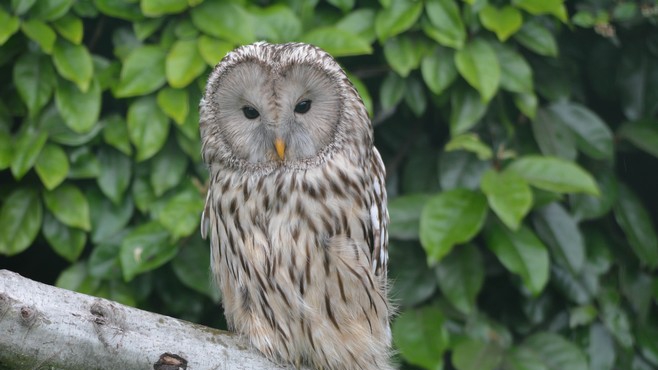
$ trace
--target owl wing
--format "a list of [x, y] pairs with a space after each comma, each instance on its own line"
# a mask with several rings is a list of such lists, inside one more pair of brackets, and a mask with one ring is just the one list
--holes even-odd
[[368, 197], [371, 201], [369, 205], [370, 223], [371, 228], [370, 231], [370, 249], [372, 252], [372, 266], [376, 276], [382, 276], [386, 279], [386, 274], [388, 258], [388, 227], [389, 217], [387, 207], [387, 198], [385, 184], [385, 168], [381, 156], [374, 147], [370, 165], [372, 174], [370, 192]]

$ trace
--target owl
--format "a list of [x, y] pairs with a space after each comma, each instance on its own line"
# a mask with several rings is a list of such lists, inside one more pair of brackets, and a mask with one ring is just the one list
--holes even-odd
[[222, 293], [225, 316], [230, 328], [246, 336], [254, 347], [273, 361], [328, 370], [393, 369], [389, 361], [391, 341], [389, 321], [392, 309], [387, 296], [387, 234], [388, 214], [386, 206], [385, 171], [380, 155], [373, 145], [373, 129], [362, 100], [342, 69], [328, 53], [317, 47], [301, 43], [274, 44], [260, 42], [240, 47], [226, 55], [210, 74], [200, 106], [200, 129], [203, 159], [209, 168], [210, 184], [202, 220], [202, 237], [210, 236], [212, 272]]

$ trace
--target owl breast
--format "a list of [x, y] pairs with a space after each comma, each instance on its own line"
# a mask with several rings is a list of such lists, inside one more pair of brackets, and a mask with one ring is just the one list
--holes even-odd
[[382, 184], [365, 176], [373, 159], [366, 158], [364, 163], [354, 163], [344, 154], [337, 154], [319, 166], [301, 169], [278, 168], [269, 173], [254, 174], [228, 167], [214, 169], [208, 205], [214, 274], [222, 291], [225, 315], [231, 327], [250, 338], [253, 345], [270, 358], [293, 364], [307, 363], [323, 369], [390, 369], [387, 355], [390, 344], [389, 309], [386, 297], [386, 274], [376, 271], [377, 261], [373, 261], [374, 240], [372, 217], [386, 217], [376, 194], [381, 191]]

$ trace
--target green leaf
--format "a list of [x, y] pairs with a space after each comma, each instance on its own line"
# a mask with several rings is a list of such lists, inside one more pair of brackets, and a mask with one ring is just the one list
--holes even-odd
[[134, 211], [134, 204], [130, 196], [123, 197], [123, 201], [117, 204], [105, 197], [97, 191], [91, 191], [86, 194], [90, 204], [90, 214], [92, 229], [91, 236], [94, 244], [99, 244], [107, 241], [115, 236], [126, 227], [132, 216]]
[[87, 48], [83, 45], [79, 45], [73, 44], [67, 41], [59, 40], [55, 45], [53, 51], [53, 62], [59, 74], [66, 79], [75, 83], [82, 92], [86, 92], [91, 84], [94, 71], [92, 59]]
[[471, 339], [467, 339], [458, 343], [453, 350], [452, 361], [457, 370], [492, 370], [496, 369], [502, 360], [503, 354], [503, 349], [494, 342], [487, 342]]
[[66, 183], [51, 191], [45, 191], [43, 195], [46, 207], [52, 212], [55, 217], [65, 225], [89, 231], [91, 227], [90, 223], [89, 206], [87, 199], [81, 191], [75, 186], [69, 183]]
[[505, 225], [513, 230], [518, 230], [522, 220], [531, 209], [533, 202], [532, 192], [527, 182], [515, 173], [507, 171], [499, 172], [490, 169], [482, 176], [481, 185], [482, 190], [487, 197], [488, 204]]
[[484, 262], [481, 254], [477, 248], [471, 244], [467, 244], [456, 248], [441, 261], [435, 268], [438, 284], [443, 294], [455, 308], [468, 315], [476, 310], [476, 299], [484, 283]]
[[515, 347], [510, 350], [507, 353], [504, 360], [504, 365], [503, 369], [508, 370], [548, 370], [539, 357], [534, 351], [521, 347]]
[[133, 22], [133, 28], [136, 38], [142, 42], [159, 30], [163, 24], [165, 19], [163, 16], [158, 18], [146, 19], [139, 21]]
[[250, 13], [254, 18], [255, 32], [257, 39], [266, 39], [275, 43], [282, 43], [290, 40], [294, 40], [298, 38], [302, 32], [302, 23], [296, 14], [289, 7], [282, 4], [277, 4], [262, 8], [257, 7], [250, 9]]
[[525, 94], [533, 94], [533, 80], [532, 69], [522, 55], [508, 45], [495, 43], [495, 51], [501, 67], [501, 71], [500, 86], [507, 91]]
[[300, 41], [318, 46], [325, 50], [333, 56], [336, 57], [358, 55], [371, 54], [373, 50], [370, 44], [367, 40], [343, 30], [333, 27], [319, 27], [307, 33], [301, 37]]
[[387, 207], [390, 215], [390, 222], [388, 232], [390, 237], [394, 239], [409, 240], [417, 240], [419, 231], [419, 221], [423, 207], [430, 198], [430, 196], [425, 194], [410, 194], [396, 197], [389, 199]]
[[44, 20], [51, 21], [59, 18], [67, 13], [70, 8], [73, 4], [74, 0], [38, 0], [35, 4], [30, 11], [31, 15], [37, 18]]
[[366, 8], [356, 9], [348, 13], [334, 25], [335, 27], [357, 35], [371, 42], [376, 38], [375, 27], [375, 21], [376, 13], [374, 9]]
[[84, 248], [86, 241], [86, 233], [82, 230], [70, 227], [57, 220], [56, 218], [49, 213], [46, 213], [43, 222], [43, 235], [56, 253], [65, 259], [70, 262], [74, 262], [78, 259]]
[[202, 240], [200, 236], [193, 238], [193, 243], [187, 243], [181, 247], [179, 252], [171, 265], [176, 277], [186, 286], [210, 298], [215, 302], [219, 302], [219, 291], [212, 282], [213, 277], [209, 268], [199, 268], [199, 266], [210, 266], [210, 253], [207, 247], [207, 242]]
[[574, 328], [580, 326], [585, 326], [590, 324], [596, 319], [598, 314], [598, 310], [594, 306], [590, 304], [591, 305], [582, 305], [574, 308], [570, 310], [569, 315], [569, 327]]
[[206, 63], [211, 66], [215, 66], [227, 53], [234, 49], [234, 45], [232, 43], [216, 39], [205, 35], [201, 35], [198, 39], [198, 47], [200, 54]]
[[402, 77], [407, 77], [411, 71], [418, 68], [425, 51], [424, 45], [409, 37], [403, 35], [398, 37], [390, 38], [384, 45], [384, 55], [390, 67]]
[[46, 131], [35, 129], [32, 124], [23, 128], [21, 132], [18, 135], [14, 144], [14, 151], [11, 166], [11, 171], [14, 177], [19, 180], [30, 170], [35, 163], [48, 138]]
[[39, 177], [47, 190], [51, 190], [55, 188], [67, 177], [69, 170], [69, 163], [67, 155], [61, 147], [54, 144], [48, 143], [42, 150], [35, 164], [35, 169]]
[[448, 87], [453, 83], [457, 76], [457, 70], [454, 61], [454, 50], [438, 46], [437, 46], [432, 53], [427, 54], [423, 59], [421, 63], [421, 72], [424, 80], [429, 89], [435, 94], [439, 95]]
[[426, 262], [427, 258], [422, 248], [418, 242], [408, 242], [392, 240], [388, 247], [389, 259], [396, 262], [390, 265], [388, 275], [392, 282], [391, 295], [396, 297], [396, 303], [403, 307], [412, 307], [430, 298], [435, 292], [437, 288], [437, 283], [434, 272], [428, 267]]
[[20, 26], [20, 21], [18, 17], [12, 16], [8, 13], [3, 10], [5, 9], [0, 9], [0, 45], [2, 45], [15, 33], [19, 30]]
[[439, 159], [439, 179], [442, 190], [449, 190], [457, 188], [465, 188], [475, 190], [480, 187], [481, 178], [484, 172], [491, 167], [490, 161], [481, 161], [473, 153], [462, 151], [455, 152], [446, 152], [442, 153]]
[[125, 0], [121, 1], [113, 0], [94, 0], [94, 4], [98, 10], [107, 15], [113, 17], [123, 19], [130, 21], [138, 21], [143, 19], [144, 17], [137, 1], [133, 1]]
[[91, 252], [88, 261], [88, 266], [89, 274], [95, 278], [113, 280], [121, 278], [121, 268], [119, 258], [120, 244], [116, 243], [103, 243], [95, 246]]
[[614, 81], [616, 84], [614, 89], [618, 90], [618, 97], [621, 101], [621, 105], [624, 115], [629, 119], [634, 121], [646, 118], [655, 117], [655, 114], [658, 110], [658, 90], [654, 87], [658, 85], [658, 64], [654, 58], [650, 57], [650, 53], [643, 52], [644, 47], [639, 45], [636, 47], [630, 48], [621, 55], [620, 60], [615, 58], [615, 67], [617, 77]]
[[3, 170], [7, 168], [11, 165], [13, 157], [13, 139], [11, 134], [7, 132], [0, 131], [0, 170]]
[[190, 13], [192, 21], [197, 28], [206, 34], [237, 44], [250, 44], [256, 40], [252, 23], [252, 19], [245, 9], [240, 5], [235, 3], [207, 0], [200, 5], [193, 8]]
[[569, 269], [573, 274], [577, 274], [582, 271], [585, 261], [585, 246], [582, 234], [579, 229], [576, 220], [562, 206], [557, 203], [552, 203], [541, 208], [534, 213], [533, 222], [535, 230], [540, 238], [550, 247], [553, 257], [558, 264]]
[[154, 91], [161, 87], [166, 82], [165, 67], [165, 61], [166, 55], [164, 50], [157, 46], [152, 45], [148, 45], [134, 49], [126, 58], [122, 67], [119, 82], [113, 92], [116, 97], [128, 97], [145, 95]]
[[177, 88], [182, 88], [188, 85], [204, 72], [206, 68], [206, 64], [203, 59], [198, 49], [196, 38], [191, 40], [179, 40], [175, 42], [166, 57], [165, 64], [165, 69], [167, 80], [170, 86]]
[[0, 248], [0, 254], [11, 256], [22, 252], [30, 246], [34, 240], [41, 226], [43, 213], [41, 202], [35, 190], [24, 187], [15, 189], [4, 199], [0, 213]]
[[81, 19], [71, 14], [67, 14], [53, 22], [52, 24], [56, 31], [63, 37], [69, 41], [77, 45], [81, 44], [83, 37], [83, 23]]
[[577, 220], [588, 220], [600, 218], [607, 214], [612, 208], [617, 201], [618, 193], [618, 184], [615, 176], [610, 169], [607, 171], [598, 171], [596, 177], [597, 183], [601, 191], [600, 196], [595, 196], [584, 194], [574, 194], [570, 196], [572, 213]]
[[564, 127], [566, 127], [572, 132], [578, 146], [584, 153], [594, 159], [609, 159], [613, 157], [613, 140], [612, 133], [606, 124], [599, 117], [586, 107], [576, 103], [562, 101], [551, 105], [549, 109]]
[[617, 222], [624, 232], [630, 245], [642, 264], [645, 264], [653, 268], [658, 267], [658, 239], [650, 215], [642, 202], [629, 187], [623, 184], [619, 184], [619, 196], [614, 207], [614, 214]]
[[533, 351], [538, 355], [544, 365], [545, 364], [548, 370], [562, 370], [566, 369], [573, 370], [587, 370], [589, 369], [585, 355], [582, 352], [576, 345], [568, 341], [561, 336], [557, 334], [545, 332], [538, 332], [524, 341], [523, 347]]
[[82, 146], [77, 149], [72, 151], [69, 153], [70, 169], [68, 177], [72, 179], [86, 179], [99, 177], [100, 172], [100, 167], [99, 162], [95, 155], [91, 153], [91, 152], [87, 146]]
[[373, 105], [372, 98], [369, 93], [367, 86], [358, 78], [350, 73], [346, 72], [348, 78], [351, 82], [356, 90], [358, 94], [361, 98], [366, 109], [370, 118], [373, 116]]
[[180, 13], [188, 7], [188, 0], [140, 0], [140, 7], [144, 15], [148, 17], [157, 17], [166, 14], [175, 14]]
[[113, 114], [103, 120], [103, 135], [104, 141], [129, 157], [132, 153], [132, 147], [129, 138], [126, 120], [121, 116], [117, 114]]
[[13, 9], [15, 14], [19, 15], [23, 15], [24, 14], [33, 6], [36, 1], [37, 0], [12, 0], [11, 5]]
[[646, 120], [648, 121], [641, 121], [623, 124], [617, 131], [617, 135], [633, 144], [636, 147], [655, 157], [658, 157], [658, 122]]
[[534, 137], [543, 155], [559, 157], [571, 161], [576, 159], [577, 155], [577, 151], [575, 139], [572, 131], [560, 124], [560, 120], [552, 110], [541, 108], [538, 112], [535, 120], [532, 121], [532, 126]]
[[395, 345], [399, 350], [401, 355], [408, 363], [428, 369], [441, 369], [443, 362], [443, 355], [449, 345], [449, 333], [444, 326], [444, 318], [442, 312], [437, 308], [430, 306], [425, 306], [420, 309], [413, 309], [405, 311], [397, 317], [392, 326], [393, 337]]
[[459, 8], [455, 0], [428, 0], [425, 5], [425, 9], [432, 26], [435, 30], [434, 34], [438, 43], [442, 45], [458, 49], [463, 48], [466, 38], [466, 32], [465, 27], [460, 15]]
[[150, 175], [150, 182], [156, 196], [159, 197], [167, 191], [180, 183], [184, 176], [187, 168], [187, 158], [183, 152], [178, 148], [174, 141], [170, 140], [163, 149], [152, 159]]
[[39, 20], [35, 19], [30, 19], [25, 21], [21, 24], [21, 28], [24, 34], [28, 36], [31, 39], [38, 43], [42, 50], [47, 54], [51, 54], [57, 37], [55, 33], [50, 26]]
[[127, 234], [121, 244], [120, 259], [124, 281], [130, 281], [135, 278], [138, 274], [152, 270], [162, 265], [172, 259], [176, 254], [178, 250], [177, 246], [169, 241], [170, 236], [166, 230], [158, 223], [154, 221], [150, 221], [137, 227]]
[[520, 11], [508, 5], [501, 8], [496, 7], [491, 5], [487, 5], [480, 11], [479, 16], [483, 26], [487, 29], [494, 32], [499, 40], [503, 42], [521, 28], [523, 21], [522, 15]]
[[560, 20], [566, 23], [568, 21], [566, 8], [563, 4], [564, 0], [513, 0], [512, 2], [515, 6], [524, 10], [534, 15], [551, 14]]
[[404, 99], [406, 104], [411, 110], [416, 117], [421, 117], [425, 113], [427, 106], [427, 99], [425, 95], [425, 90], [423, 85], [420, 80], [412, 76], [412, 77], [405, 79], [406, 85]]
[[611, 370], [615, 369], [616, 351], [614, 341], [603, 325], [596, 323], [589, 327], [589, 346], [587, 347], [590, 361], [590, 369]]
[[147, 96], [138, 99], [129, 106], [127, 117], [128, 133], [131, 141], [135, 146], [137, 150], [136, 161], [142, 161], [152, 157], [164, 146], [168, 135], [170, 123], [164, 112], [158, 108], [155, 97]]
[[385, 111], [389, 111], [395, 108], [401, 101], [404, 97], [406, 85], [404, 80], [398, 73], [389, 72], [384, 79], [381, 86], [379, 99], [383, 110]]
[[549, 274], [549, 256], [546, 248], [530, 229], [522, 225], [517, 231], [512, 231], [498, 223], [493, 223], [485, 231], [485, 237], [487, 245], [498, 258], [503, 265], [510, 271], [520, 276], [525, 287], [535, 295], [540, 294], [548, 282]]
[[77, 86], [64, 80], [59, 80], [57, 86], [55, 93], [55, 102], [64, 121], [68, 127], [77, 133], [86, 133], [93, 129], [99, 118], [102, 103], [101, 96], [102, 93], [98, 82], [94, 78], [86, 92], [81, 92]]
[[571, 193], [581, 192], [594, 195], [599, 195], [599, 189], [591, 175], [574, 163], [557, 158], [533, 155], [529, 155], [518, 158], [508, 166], [509, 170], [515, 172], [535, 187], [545, 190], [560, 193], [573, 192]]
[[389, 38], [397, 35], [411, 28], [416, 22], [422, 13], [423, 5], [421, 1], [405, 0], [399, 0], [391, 3], [391, 6], [380, 9], [377, 13], [375, 20], [375, 31], [381, 44]]
[[468, 133], [455, 136], [445, 145], [445, 151], [464, 150], [471, 152], [477, 155], [479, 160], [488, 160], [492, 158], [493, 152], [489, 146], [481, 141], [478, 135], [473, 133]]
[[200, 193], [195, 191], [184, 191], [170, 198], [165, 204], [163, 208], [158, 214], [158, 220], [169, 232], [175, 238], [179, 238], [188, 236], [198, 231], [200, 219], [199, 215], [202, 211], [204, 206], [204, 200]]
[[346, 12], [350, 11], [354, 6], [355, 0], [328, 0], [328, 2], [341, 10], [341, 11]]
[[469, 84], [479, 91], [484, 101], [489, 101], [495, 94], [500, 83], [501, 68], [495, 52], [487, 40], [481, 39], [474, 39], [462, 49], [456, 52], [455, 57], [455, 63], [459, 72], [466, 80]]
[[182, 125], [185, 121], [189, 112], [189, 105], [188, 92], [185, 90], [169, 88], [165, 88], [160, 90], [157, 95], [157, 103], [161, 110], [169, 117], [174, 120], [177, 124]]
[[19, 95], [28, 108], [30, 116], [35, 117], [39, 112], [49, 101], [56, 83], [55, 74], [50, 61], [45, 56], [33, 53], [25, 53], [15, 62], [13, 70], [13, 80]]
[[475, 126], [480, 121], [487, 111], [487, 103], [482, 100], [475, 90], [468, 88], [459, 88], [454, 90], [450, 97], [451, 108], [450, 119], [450, 127], [451, 135], [455, 136], [466, 132]]
[[486, 199], [482, 194], [464, 189], [454, 189], [440, 194], [431, 198], [425, 206], [422, 212], [420, 222], [420, 239], [430, 262], [438, 262], [451, 251], [455, 245], [467, 242], [473, 238], [481, 229], [487, 214]]
[[533, 93], [526, 94], [523, 93], [519, 94], [514, 94], [514, 103], [521, 113], [527, 117], [531, 119], [535, 119], [538, 104], [538, 100], [536, 95]]
[[557, 43], [551, 32], [538, 22], [531, 20], [524, 24], [522, 28], [513, 37], [522, 45], [540, 55], [555, 57], [558, 55]]
[[121, 153], [107, 147], [103, 147], [99, 150], [98, 159], [100, 167], [100, 173], [97, 179], [97, 183], [102, 192], [115, 204], [121, 203], [125, 192], [130, 183], [132, 172], [132, 163], [130, 159]]

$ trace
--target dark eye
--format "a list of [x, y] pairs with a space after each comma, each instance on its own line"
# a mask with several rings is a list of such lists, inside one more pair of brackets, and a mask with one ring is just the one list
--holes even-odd
[[303, 114], [309, 111], [311, 107], [311, 100], [306, 100], [299, 102], [295, 107], [294, 111], [297, 113], [299, 113]]
[[242, 110], [246, 118], [250, 119], [254, 119], [260, 116], [259, 112], [256, 109], [250, 106], [246, 106], [242, 108]]

